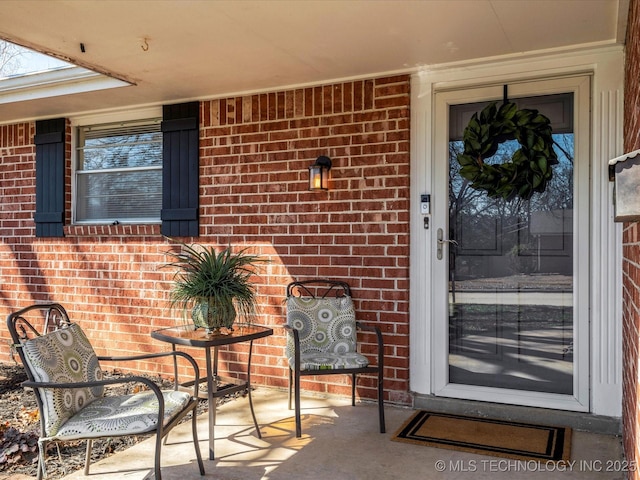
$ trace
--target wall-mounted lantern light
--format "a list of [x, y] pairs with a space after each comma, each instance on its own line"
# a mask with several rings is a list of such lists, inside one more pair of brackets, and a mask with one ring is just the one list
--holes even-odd
[[640, 220], [640, 149], [609, 160], [609, 179], [614, 181], [614, 203], [615, 213], [614, 220], [618, 222], [629, 221], [636, 221]]
[[332, 165], [330, 158], [326, 156], [319, 156], [313, 165], [309, 167], [309, 190], [328, 190], [329, 171]]

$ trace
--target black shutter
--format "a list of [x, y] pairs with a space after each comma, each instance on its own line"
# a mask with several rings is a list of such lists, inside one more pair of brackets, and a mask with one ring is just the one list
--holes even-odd
[[34, 140], [36, 151], [36, 206], [34, 218], [36, 226], [35, 237], [63, 237], [65, 190], [65, 130], [66, 122], [64, 118], [36, 121], [36, 132]]
[[197, 101], [183, 104], [163, 106], [163, 119], [162, 123], [163, 141], [163, 198], [161, 216], [162, 222], [161, 233], [166, 236], [173, 237], [199, 235], [199, 128], [199, 105]]

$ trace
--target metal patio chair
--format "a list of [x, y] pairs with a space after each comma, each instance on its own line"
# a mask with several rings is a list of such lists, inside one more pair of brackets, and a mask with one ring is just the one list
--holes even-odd
[[[287, 320], [284, 327], [288, 333], [286, 352], [289, 365], [289, 409], [291, 409], [292, 383], [295, 396], [296, 437], [300, 437], [302, 433], [300, 409], [300, 380], [302, 376], [313, 376], [347, 374], [352, 376], [352, 405], [355, 406], [357, 375], [362, 374], [376, 375], [377, 380], [379, 420], [380, 433], [385, 433], [386, 429], [385, 425], [383, 395], [384, 347], [381, 331], [377, 326], [369, 326], [357, 321], [351, 295], [351, 289], [346, 282], [322, 279], [292, 282], [287, 286], [286, 295]], [[359, 330], [372, 332], [376, 335], [377, 349], [377, 365], [370, 365], [368, 358], [358, 352], [357, 334]]]
[[[12, 345], [19, 355], [28, 377], [22, 386], [34, 389], [40, 415], [39, 461], [37, 479], [46, 478], [46, 446], [49, 441], [87, 440], [84, 475], [89, 475], [92, 441], [99, 438], [129, 436], [156, 432], [154, 470], [156, 480], [161, 480], [160, 456], [162, 440], [187, 414], [192, 413], [192, 433], [200, 475], [204, 475], [204, 468], [198, 443], [196, 424], [197, 390], [199, 375], [197, 363], [188, 355], [177, 351], [122, 357], [98, 357], [79, 325], [71, 322], [65, 309], [57, 303], [31, 305], [7, 316], [7, 323], [12, 339]], [[174, 390], [162, 391], [153, 381], [141, 376], [105, 379], [100, 366], [100, 361], [127, 361], [143, 359], [157, 359], [161, 357], [172, 357], [174, 368], [181, 357], [192, 365], [195, 380], [193, 393], [177, 390], [178, 375], [176, 370]], [[129, 395], [110, 395], [106, 385], [128, 384], [149, 389]]]

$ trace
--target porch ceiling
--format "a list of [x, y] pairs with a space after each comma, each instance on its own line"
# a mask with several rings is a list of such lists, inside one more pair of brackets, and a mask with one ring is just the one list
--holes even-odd
[[441, 64], [580, 45], [610, 45], [624, 41], [629, 0], [220, 0], [145, 1], [117, 0], [104, 1], [88, 0], [2, 0], [0, 7], [0, 37], [94, 70], [130, 81], [133, 86], [83, 93], [59, 92], [57, 97], [4, 102], [0, 91], [0, 123], [138, 105], [166, 103], [309, 84], [393, 72], [411, 72]]

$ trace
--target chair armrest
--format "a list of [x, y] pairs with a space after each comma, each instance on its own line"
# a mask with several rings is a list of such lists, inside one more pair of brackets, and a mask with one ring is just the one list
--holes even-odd
[[149, 379], [141, 376], [126, 376], [128, 377], [98, 380], [85, 382], [41, 382], [28, 380], [21, 383], [21, 386], [33, 388], [67, 388], [71, 389], [78, 388], [88, 388], [102, 386], [132, 383], [142, 383], [150, 387], [151, 390], [160, 392], [160, 390], [156, 383]]
[[[177, 360], [178, 356], [185, 358], [192, 366], [194, 373], [194, 393], [191, 395], [195, 398], [198, 398], [199, 380], [199, 368], [193, 357], [186, 353], [181, 351], [174, 350], [174, 351], [161, 352], [137, 355], [129, 356], [99, 356], [97, 357], [99, 361], [115, 361], [113, 362], [124, 361], [141, 360], [154, 358], [169, 357], [173, 357]], [[178, 389], [178, 381], [177, 370], [175, 373], [175, 381], [174, 388]]]
[[294, 346], [297, 348], [299, 345], [299, 334], [298, 330], [297, 330], [291, 326], [284, 323], [283, 327], [285, 330], [293, 335], [294, 342]]
[[384, 346], [382, 334], [381, 329], [377, 326], [373, 326], [365, 324], [359, 321], [356, 321], [356, 327], [361, 330], [365, 331], [374, 332], [376, 335], [377, 344], [378, 364], [379, 368], [382, 369], [384, 365]]
[[380, 330], [379, 327], [366, 324], [360, 321], [356, 321], [356, 327], [359, 329], [369, 331], [375, 331]]
[[356, 328], [365, 331], [373, 332], [376, 334], [378, 346], [381, 347], [383, 346], [382, 334], [380, 328], [377, 326], [373, 326], [365, 324], [359, 321], [356, 321]]

